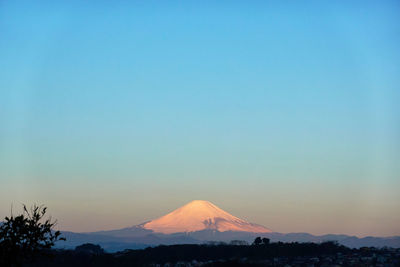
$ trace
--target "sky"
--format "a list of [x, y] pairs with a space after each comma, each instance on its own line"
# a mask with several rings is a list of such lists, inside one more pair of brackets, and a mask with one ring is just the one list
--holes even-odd
[[400, 235], [400, 8], [399, 1], [260, 1], [0, 1], [0, 219], [21, 208], [21, 204], [45, 204], [61, 229], [79, 232], [114, 229], [135, 225], [158, 217], [195, 199], [207, 200], [236, 216], [280, 232], [337, 233], [361, 236], [381, 236]]

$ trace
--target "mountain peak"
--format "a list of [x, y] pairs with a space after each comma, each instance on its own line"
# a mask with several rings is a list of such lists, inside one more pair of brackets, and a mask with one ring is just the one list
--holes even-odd
[[210, 205], [208, 204], [214, 205], [210, 202], [205, 200], [192, 200], [192, 201], [186, 204], [187, 205], [191, 205], [195, 204], [202, 205]]
[[194, 200], [190, 202], [181, 207], [180, 209], [185, 210], [185, 211], [190, 210], [198, 212], [225, 212], [210, 202], [205, 200]]
[[142, 225], [143, 228], [157, 232], [167, 234], [182, 232], [191, 232], [209, 229], [216, 230], [221, 232], [230, 231], [238, 231], [258, 233], [262, 233], [271, 232], [271, 230], [259, 225], [253, 224], [238, 218], [221, 209], [215, 205], [208, 201], [202, 200], [194, 200], [175, 210], [170, 213], [159, 218], [146, 223]]
[[188, 203], [181, 207], [189, 206], [190, 207], [197, 207], [195, 206], [200, 207], [200, 206], [207, 207], [216, 207], [215, 205], [208, 201], [204, 200], [194, 200]]

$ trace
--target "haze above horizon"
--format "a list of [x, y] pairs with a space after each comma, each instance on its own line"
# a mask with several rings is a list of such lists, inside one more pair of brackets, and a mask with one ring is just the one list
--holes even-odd
[[338, 234], [386, 236], [400, 235], [400, 62], [400, 4], [396, 1], [365, 1], [345, 4], [309, 2], [291, 4], [256, 2], [184, 2], [102, 2], [60, 1], [37, 4], [30, 1], [1, 1], [0, 6], [0, 219], [9, 214], [11, 203], [17, 210], [19, 203], [44, 203], [59, 222], [59, 228], [80, 232], [123, 228], [157, 218], [194, 199], [207, 199], [235, 216], [283, 232], [307, 232], [313, 234]]

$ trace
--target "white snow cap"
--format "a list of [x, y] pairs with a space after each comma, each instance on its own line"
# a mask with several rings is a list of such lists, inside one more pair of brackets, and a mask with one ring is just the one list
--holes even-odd
[[257, 233], [266, 233], [272, 231], [260, 225], [250, 223], [238, 218], [219, 208], [210, 202], [203, 200], [194, 200], [166, 215], [159, 218], [143, 224], [143, 228], [154, 231], [155, 232], [167, 234], [183, 232], [190, 232], [199, 231], [207, 229], [213, 229], [221, 232], [230, 231], [237, 231]]

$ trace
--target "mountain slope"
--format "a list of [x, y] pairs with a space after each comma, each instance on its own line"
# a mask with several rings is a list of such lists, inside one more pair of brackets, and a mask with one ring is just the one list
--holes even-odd
[[166, 215], [154, 220], [138, 225], [121, 229], [88, 233], [82, 233], [62, 232], [68, 241], [58, 243], [56, 247], [65, 248], [72, 248], [78, 245], [89, 242], [99, 244], [109, 252], [127, 249], [141, 248], [163, 244], [167, 245], [176, 244], [199, 244], [211, 241], [218, 241], [228, 242], [232, 240], [243, 240], [251, 243], [258, 236], [270, 238], [271, 242], [310, 242], [337, 241], [342, 244], [351, 248], [358, 248], [364, 246], [371, 246], [380, 247], [387, 246], [395, 248], [400, 248], [400, 237], [372, 237], [358, 238], [354, 236], [338, 235], [330, 235], [316, 236], [305, 233], [290, 233], [286, 234], [274, 232], [262, 226], [250, 223], [234, 216], [224, 211], [211, 203], [207, 201], [196, 200], [189, 203]]
[[219, 208], [210, 202], [202, 200], [195, 200], [179, 208], [164, 216], [141, 225], [142, 228], [158, 233], [168, 234], [175, 233], [200, 231], [208, 229], [211, 230], [216, 230], [220, 232], [231, 231], [235, 231], [257, 233], [267, 233], [272, 231], [260, 225], [253, 224], [238, 218]]

